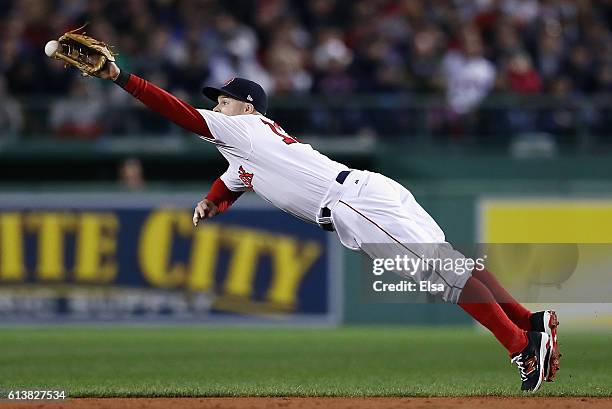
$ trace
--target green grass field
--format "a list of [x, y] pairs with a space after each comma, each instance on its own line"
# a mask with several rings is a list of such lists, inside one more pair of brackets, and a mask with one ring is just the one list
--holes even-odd
[[[382, 327], [327, 329], [244, 329], [206, 327], [120, 328], [64, 328], [37, 329], [0, 329], [0, 389], [62, 389], [72, 396], [278, 396], [415, 396], [520, 395], [517, 369], [510, 364], [504, 351], [490, 335], [470, 329], [409, 329]], [[539, 394], [561, 396], [612, 396], [612, 334], [562, 333], [560, 337], [563, 359], [557, 382], [544, 385]]]

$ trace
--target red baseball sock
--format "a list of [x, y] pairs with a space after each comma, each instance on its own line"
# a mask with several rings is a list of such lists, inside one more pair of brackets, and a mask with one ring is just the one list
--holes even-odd
[[520, 328], [527, 331], [532, 330], [531, 326], [530, 317], [532, 313], [518, 302], [505, 290], [492, 273], [485, 269], [479, 269], [475, 268], [472, 273], [472, 276], [476, 278], [486, 286], [493, 295], [496, 301], [501, 307], [509, 318]]
[[493, 295], [481, 281], [472, 276], [467, 282], [461, 293], [458, 304], [463, 309], [472, 317], [492, 332], [498, 340], [508, 351], [510, 355], [520, 352], [525, 348], [528, 342], [525, 331], [522, 330], [513, 323], [495, 300]]

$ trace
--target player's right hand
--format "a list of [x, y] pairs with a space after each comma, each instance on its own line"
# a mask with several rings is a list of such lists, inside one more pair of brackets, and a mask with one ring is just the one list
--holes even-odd
[[193, 223], [196, 227], [200, 219], [202, 220], [214, 217], [220, 212], [216, 204], [211, 201], [207, 199], [203, 199], [205, 200], [200, 201], [195, 208], [193, 216]]

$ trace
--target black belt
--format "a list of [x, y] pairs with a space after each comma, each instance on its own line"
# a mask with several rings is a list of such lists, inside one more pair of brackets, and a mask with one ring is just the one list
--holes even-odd
[[[337, 183], [342, 184], [344, 183], [351, 171], [349, 170], [340, 171], [335, 180]], [[327, 207], [323, 207], [320, 211], [320, 217], [331, 218], [331, 210]], [[320, 227], [327, 231], [333, 232], [334, 230], [333, 223], [329, 222], [330, 223], [323, 223], [319, 224]]]
[[340, 184], [343, 184], [346, 179], [350, 173], [352, 171], [348, 170], [344, 170], [345, 171], [340, 171], [335, 180]]

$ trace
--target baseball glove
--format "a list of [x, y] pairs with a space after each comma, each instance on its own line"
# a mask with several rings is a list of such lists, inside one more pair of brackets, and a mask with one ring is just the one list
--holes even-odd
[[57, 51], [53, 54], [53, 58], [64, 60], [66, 67], [71, 65], [80, 70], [83, 76], [95, 75], [103, 68], [107, 61], [115, 62], [115, 54], [111, 49], [112, 47], [103, 42], [86, 35], [85, 32], [79, 33], [85, 26], [77, 29], [67, 32], [58, 39], [59, 45]]

